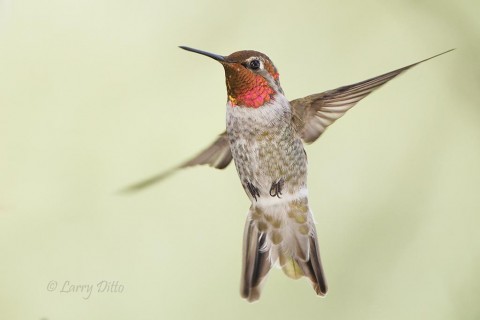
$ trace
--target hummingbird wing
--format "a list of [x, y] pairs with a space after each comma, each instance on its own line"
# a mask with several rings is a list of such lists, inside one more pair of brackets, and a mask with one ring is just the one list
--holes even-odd
[[223, 132], [211, 145], [202, 151], [193, 158], [175, 167], [129, 186], [121, 190], [124, 192], [135, 192], [144, 189], [168, 177], [179, 169], [199, 165], [207, 165], [219, 169], [224, 169], [231, 162], [232, 158], [228, 137], [226, 132]]
[[290, 102], [293, 112], [293, 120], [298, 131], [305, 143], [313, 143], [325, 130], [330, 125], [345, 114], [354, 105], [387, 82], [409, 69], [421, 63], [453, 50], [452, 49], [421, 61], [367, 80], [335, 89], [297, 99]]

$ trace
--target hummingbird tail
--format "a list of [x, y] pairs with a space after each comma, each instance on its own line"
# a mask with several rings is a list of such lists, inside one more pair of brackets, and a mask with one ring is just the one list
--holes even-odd
[[258, 300], [260, 298], [260, 294], [264, 278], [265, 278], [272, 266], [268, 251], [265, 250], [266, 242], [266, 234], [259, 231], [254, 222], [249, 216], [246, 222], [244, 234], [243, 251], [243, 261], [241, 287], [241, 296], [251, 302]]
[[308, 236], [308, 255], [305, 260], [303, 257], [288, 256], [284, 253], [280, 253], [280, 264], [285, 274], [289, 277], [294, 279], [298, 279], [303, 276], [309, 278], [317, 295], [321, 296], [325, 296], [328, 289], [320, 258], [318, 247], [317, 235], [315, 233]]
[[245, 225], [243, 251], [243, 261], [241, 287], [241, 296], [251, 302], [259, 299], [263, 282], [272, 266], [278, 263], [286, 275], [296, 280], [304, 276], [309, 278], [316, 293], [320, 296], [324, 296], [327, 292], [327, 285], [320, 258], [319, 249], [315, 227], [312, 216], [305, 202], [295, 201], [286, 206], [274, 206], [267, 210], [254, 207], [251, 208]]

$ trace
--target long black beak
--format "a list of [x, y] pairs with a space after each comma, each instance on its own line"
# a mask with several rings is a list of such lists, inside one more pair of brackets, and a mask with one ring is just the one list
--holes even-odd
[[215, 54], [200, 50], [184, 46], [179, 46], [179, 48], [196, 53], [203, 55], [204, 55], [213, 59], [220, 62], [225, 62], [225, 57], [220, 55]]

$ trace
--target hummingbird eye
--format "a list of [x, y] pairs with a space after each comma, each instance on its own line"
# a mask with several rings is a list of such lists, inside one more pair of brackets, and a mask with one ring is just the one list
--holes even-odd
[[249, 68], [253, 70], [258, 70], [260, 68], [261, 64], [259, 60], [258, 59], [254, 59], [249, 62]]

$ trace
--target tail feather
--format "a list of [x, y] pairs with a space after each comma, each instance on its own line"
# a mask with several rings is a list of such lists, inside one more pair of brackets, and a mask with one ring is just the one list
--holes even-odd
[[289, 277], [296, 280], [300, 278], [305, 275], [302, 268], [300, 266], [296, 260], [290, 257], [288, 258], [284, 255], [282, 253], [280, 260], [280, 264], [284, 273]]
[[296, 260], [305, 275], [309, 278], [316, 293], [321, 296], [325, 296], [327, 292], [328, 288], [322, 266], [319, 252], [317, 239], [315, 234], [310, 236], [310, 259], [307, 261]]
[[320, 258], [320, 255], [318, 249], [318, 244], [316, 234], [308, 235], [308, 254], [306, 258], [297, 255], [295, 258], [291, 256], [287, 257], [283, 252], [280, 256], [280, 264], [284, 273], [289, 277], [293, 279], [298, 279], [304, 276], [309, 278], [316, 293], [321, 296], [325, 296], [328, 289]]
[[327, 292], [327, 285], [320, 258], [315, 227], [311, 214], [307, 206], [301, 206], [296, 202], [291, 208], [300, 208], [298, 212], [294, 210], [283, 214], [278, 210], [274, 210], [270, 213], [258, 208], [251, 208], [245, 227], [243, 253], [243, 262], [241, 288], [241, 296], [251, 302], [259, 299], [263, 283], [271, 267], [278, 261], [281, 268], [288, 277], [298, 279], [304, 276], [309, 278], [316, 293], [320, 296], [324, 296]]
[[272, 267], [268, 251], [265, 250], [266, 233], [259, 233], [253, 221], [248, 219], [246, 223], [244, 234], [244, 246], [241, 289], [241, 296], [251, 302], [258, 300], [260, 296], [262, 281]]

